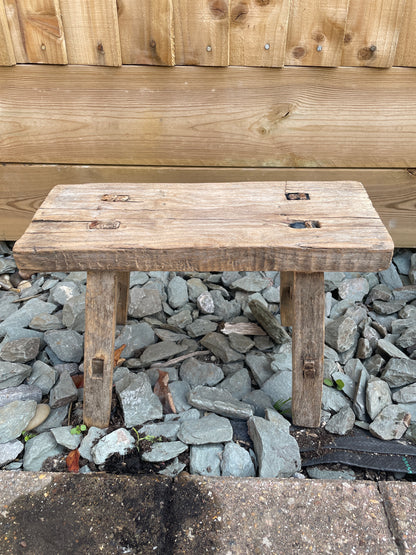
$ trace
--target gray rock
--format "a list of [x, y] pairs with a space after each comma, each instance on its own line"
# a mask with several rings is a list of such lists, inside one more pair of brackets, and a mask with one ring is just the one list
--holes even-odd
[[309, 477], [313, 479], [324, 480], [335, 480], [333, 479], [342, 480], [356, 480], [356, 476], [353, 470], [351, 469], [335, 470], [323, 469], [316, 467], [307, 467], [306, 470]]
[[395, 358], [404, 359], [408, 359], [407, 355], [389, 341], [386, 339], [379, 339], [377, 347], [382, 353], [386, 354], [391, 357]]
[[199, 409], [210, 411], [226, 417], [248, 420], [247, 419], [254, 414], [251, 405], [238, 401], [227, 391], [216, 387], [198, 386], [193, 390], [191, 391], [188, 397], [188, 402], [193, 406]]
[[125, 344], [126, 346], [122, 353], [122, 357], [127, 359], [135, 356], [136, 352], [143, 348], [155, 343], [156, 338], [152, 328], [149, 324], [144, 322], [132, 325], [125, 325], [121, 330], [120, 334], [115, 341], [115, 347], [116, 349]]
[[391, 289], [396, 289], [402, 287], [403, 283], [397, 270], [393, 264], [391, 264], [388, 269], [379, 272], [380, 282], [384, 284]]
[[380, 335], [372, 326], [367, 324], [364, 328], [362, 332], [362, 337], [368, 341], [372, 349], [376, 348], [379, 340], [380, 340]]
[[83, 344], [84, 346], [83, 338], [79, 333], [73, 330], [53, 330], [45, 332], [44, 336], [45, 342], [61, 361], [68, 362], [75, 362], [79, 363], [82, 359], [83, 355]]
[[202, 345], [208, 349], [216, 356], [222, 360], [223, 362], [227, 363], [244, 359], [244, 355], [232, 349], [227, 338], [223, 335], [219, 333], [215, 332], [211, 332], [205, 336], [200, 340], [201, 345]]
[[57, 408], [69, 404], [69, 403], [77, 400], [77, 389], [68, 371], [63, 371], [60, 375], [56, 384], [50, 391], [50, 399], [49, 403], [52, 408]]
[[167, 287], [168, 301], [170, 306], [175, 309], [180, 308], [188, 302], [188, 289], [186, 281], [182, 277], [176, 276], [170, 280]]
[[0, 407], [8, 404], [14, 401], [23, 401], [32, 400], [38, 403], [42, 400], [42, 392], [40, 388], [36, 386], [24, 384], [11, 388], [7, 388], [0, 390]]
[[249, 367], [254, 378], [260, 388], [273, 374], [271, 367], [271, 360], [267, 355], [263, 353], [251, 352], [246, 355], [245, 361], [248, 367]]
[[24, 328], [28, 326], [33, 317], [42, 313], [53, 313], [57, 308], [55, 304], [45, 302], [36, 298], [35, 298], [28, 301], [18, 310], [6, 318], [0, 325], [0, 337], [3, 337], [7, 333], [9, 328], [14, 327]]
[[175, 381], [171, 383], [170, 382], [169, 387], [170, 391], [175, 408], [178, 414], [191, 408], [191, 406], [187, 400], [190, 390], [189, 382], [182, 381]]
[[146, 348], [140, 358], [140, 360], [143, 365], [147, 365], [153, 362], [164, 360], [168, 358], [177, 354], [182, 353], [186, 350], [186, 345], [185, 347], [177, 344], [171, 341], [162, 341], [157, 343], [150, 345]]
[[23, 338], [1, 343], [2, 345], [0, 352], [0, 358], [5, 361], [10, 362], [24, 363], [35, 359], [39, 352], [40, 346], [40, 340], [37, 338]]
[[0, 468], [13, 461], [14, 461], [23, 450], [24, 446], [21, 441], [15, 440], [6, 443], [0, 444]]
[[395, 301], [385, 302], [377, 300], [373, 302], [373, 310], [378, 314], [384, 315], [388, 315], [393, 314], [399, 312], [403, 307], [406, 303], [403, 301]]
[[282, 371], [276, 373], [263, 384], [260, 389], [271, 397], [273, 403], [279, 402], [280, 403], [284, 403], [284, 409], [290, 414], [292, 403], [292, 373], [287, 371]]
[[186, 282], [188, 291], [189, 301], [196, 302], [199, 296], [208, 291], [207, 287], [200, 278], [193, 277]]
[[193, 338], [200, 337], [216, 330], [218, 326], [217, 323], [211, 321], [203, 318], [199, 318], [186, 327], [186, 330], [189, 336]]
[[195, 408], [190, 408], [190, 409], [180, 413], [181, 414], [167, 414], [163, 417], [165, 422], [170, 422], [172, 421], [181, 423], [182, 422], [188, 420], [198, 420], [201, 416], [201, 411]]
[[348, 299], [348, 300], [361, 302], [365, 296], [369, 291], [369, 285], [367, 280], [362, 277], [357, 278], [346, 279], [341, 282], [338, 287], [338, 292], [341, 299]]
[[389, 405], [384, 408], [370, 425], [369, 430], [373, 436], [386, 440], [400, 439], [406, 431], [410, 423], [410, 415], [399, 405]]
[[62, 329], [64, 326], [62, 322], [59, 317], [53, 314], [42, 313], [44, 314], [39, 314], [33, 317], [29, 324], [29, 328], [36, 330], [45, 331], [57, 329]]
[[395, 300], [399, 300], [407, 302], [410, 302], [416, 299], [416, 285], [408, 285], [410, 286], [405, 286], [400, 288], [393, 291], [393, 295]]
[[284, 416], [273, 408], [266, 408], [265, 413], [265, 419], [271, 422], [277, 426], [280, 430], [288, 434], [290, 429], [291, 424]]
[[323, 385], [322, 402], [322, 408], [327, 411], [334, 412], [339, 412], [342, 408], [351, 406], [350, 402], [342, 392], [330, 387]]
[[64, 421], [67, 417], [68, 413], [68, 405], [64, 405], [55, 409], [51, 409], [50, 413], [46, 420], [41, 424], [37, 426], [34, 430], [37, 433], [41, 433], [45, 431], [49, 431], [50, 429], [55, 428], [61, 426]]
[[216, 386], [224, 377], [223, 371], [217, 366], [215, 364], [202, 362], [195, 358], [191, 357], [183, 362], [180, 369], [180, 375], [181, 379], [189, 383], [192, 388], [198, 385]]
[[36, 401], [30, 400], [26, 401], [14, 401], [5, 406], [0, 407], [0, 443], [6, 443], [19, 437], [35, 414], [37, 405]]
[[31, 373], [32, 370], [30, 366], [18, 363], [14, 363], [2, 361], [0, 361], [0, 389], [3, 389], [20, 385]]
[[396, 403], [416, 403], [416, 383], [412, 384], [402, 388], [394, 393], [392, 397]]
[[93, 461], [93, 457], [91, 452], [91, 448], [96, 444], [99, 439], [106, 435], [106, 430], [105, 430], [92, 426], [88, 431], [87, 436], [83, 437], [80, 445], [78, 451], [79, 449], [80, 456], [86, 459], [91, 462]]
[[301, 462], [298, 444], [294, 438], [289, 434], [284, 432], [275, 424], [259, 417], [253, 416], [248, 422], [248, 428], [249, 434], [253, 442], [255, 451], [259, 466], [259, 477], [264, 478], [272, 478], [277, 477], [282, 478], [291, 476], [301, 468]]
[[376, 300], [380, 300], [386, 302], [392, 300], [393, 294], [390, 288], [383, 284], [379, 284], [372, 288], [366, 300], [367, 305]]
[[292, 371], [292, 342], [281, 345], [277, 353], [272, 355], [271, 366], [272, 371], [277, 372], [286, 370], [287, 371]]
[[200, 294], [197, 298], [196, 303], [198, 308], [202, 314], [214, 314], [215, 309], [215, 305], [214, 300], [210, 292], [206, 291]]
[[366, 391], [366, 408], [371, 420], [374, 420], [379, 413], [387, 406], [392, 404], [390, 388], [385, 381], [378, 378], [369, 378]]
[[254, 343], [249, 337], [239, 334], [232, 333], [228, 336], [231, 348], [243, 354], [247, 353], [250, 350], [256, 345]]
[[190, 450], [190, 470], [191, 474], [196, 474], [206, 476], [220, 476], [220, 471], [221, 457], [223, 450], [223, 444], [214, 444], [212, 445], [193, 445]]
[[354, 301], [347, 299], [345, 299], [339, 302], [338, 301], [334, 301], [333, 305], [330, 312], [330, 318], [334, 320], [344, 315], [347, 310], [355, 305]]
[[416, 382], [416, 360], [408, 360], [400, 358], [392, 358], [386, 365], [381, 377], [385, 381], [387, 382], [390, 387], [400, 387], [411, 384]]
[[398, 314], [400, 318], [404, 319], [413, 318], [411, 319], [416, 319], [416, 305], [410, 304], [405, 306], [400, 310]]
[[396, 406], [398, 406], [399, 407], [408, 414], [409, 414], [411, 418], [411, 422], [416, 423], [416, 403], [402, 403]]
[[40, 389], [43, 395], [47, 395], [56, 382], [56, 370], [43, 362], [38, 360], [33, 363], [32, 372], [25, 381], [29, 384], [36, 386]]
[[18, 304], [14, 302], [18, 299], [18, 295], [11, 291], [9, 292], [3, 292], [3, 294], [0, 298], [0, 322], [6, 318], [18, 310]]
[[77, 295], [69, 299], [67, 303], [64, 305], [62, 315], [62, 321], [64, 325], [68, 328], [76, 331], [81, 332], [85, 331], [85, 295], [83, 294], [81, 295]]
[[153, 436], [156, 438], [163, 437], [170, 441], [175, 441], [180, 427], [179, 419], [175, 421], [170, 421], [158, 423], [154, 423], [146, 424], [138, 429], [139, 433], [143, 433], [147, 435]]
[[355, 419], [355, 415], [353, 411], [350, 407], [344, 407], [336, 414], [330, 418], [325, 427], [326, 431], [336, 434], [340, 435], [344, 435], [348, 433], [354, 427]]
[[167, 324], [183, 329], [192, 323], [193, 319], [191, 313], [189, 309], [185, 308], [174, 314], [167, 319]]
[[130, 288], [131, 288], [137, 285], [143, 285], [149, 280], [149, 276], [144, 272], [138, 271], [132, 271], [134, 272], [130, 272]]
[[142, 288], [137, 285], [130, 290], [130, 297], [128, 311], [129, 315], [135, 318], [142, 318], [146, 316], [158, 313], [162, 310], [162, 299], [159, 291], [155, 289]]
[[343, 272], [325, 272], [324, 274], [325, 286], [325, 290], [328, 291], [332, 291], [338, 288], [339, 284], [345, 279], [345, 276]]
[[414, 327], [410, 327], [405, 330], [396, 341], [396, 345], [401, 348], [405, 349], [414, 345], [416, 345], [416, 322]]
[[328, 345], [341, 353], [346, 351], [353, 346], [356, 338], [357, 325], [351, 317], [343, 316], [331, 322], [326, 326], [325, 333], [325, 340]]
[[369, 377], [367, 370], [364, 368], [362, 368], [359, 378], [357, 382], [356, 387], [354, 394], [353, 405], [353, 410], [355, 414], [359, 420], [365, 420], [366, 414], [366, 393], [367, 385]]
[[332, 381], [337, 382], [342, 381], [343, 384], [341, 388], [344, 394], [348, 396], [351, 400], [354, 398], [354, 394], [356, 386], [355, 382], [348, 374], [338, 371], [337, 371], [332, 374]]
[[244, 368], [230, 375], [221, 382], [218, 387], [225, 390], [229, 391], [235, 399], [240, 400], [251, 392], [251, 379], [248, 370]]
[[167, 466], [162, 470], [159, 471], [158, 474], [171, 477], [173, 478], [177, 476], [179, 474], [186, 468], [186, 464], [182, 463], [177, 459], [179, 458], [174, 458], [171, 464]]
[[[149, 378], [153, 388], [159, 378], [159, 369], [156, 367], [152, 367], [144, 371]], [[178, 370], [174, 367], [163, 367], [163, 371], [168, 373], [169, 379], [168, 378], [169, 383], [175, 381], [179, 379]]]
[[408, 272], [409, 279], [411, 284], [416, 284], [416, 253], [415, 253], [411, 255], [409, 273]]
[[221, 318], [221, 319], [225, 321], [229, 321], [236, 317], [240, 315], [241, 311], [241, 306], [239, 302], [235, 299], [231, 301], [225, 300], [222, 294], [219, 290], [214, 290], [210, 292], [210, 293], [214, 303], [214, 314]]
[[152, 445], [151, 450], [145, 452], [141, 455], [143, 460], [150, 462], [161, 462], [170, 460], [176, 457], [187, 450], [188, 446], [180, 441], [174, 441], [170, 442], [156, 442]]
[[252, 406], [254, 415], [257, 416], [265, 417], [266, 411], [269, 408], [274, 410], [272, 401], [271, 397], [261, 390], [255, 389], [242, 398], [242, 401]]
[[370, 344], [369, 340], [361, 337], [358, 341], [356, 355], [358, 359], [364, 360], [369, 358], [373, 353], [373, 349]]
[[253, 477], [256, 475], [253, 462], [248, 451], [239, 445], [233, 442], [229, 442], [225, 446], [222, 456], [221, 463], [221, 472], [222, 476], [245, 477]]
[[128, 428], [142, 424], [149, 420], [162, 418], [163, 414], [163, 410], [160, 400], [152, 391], [149, 378], [144, 373], [134, 374], [130, 373], [119, 380], [115, 383], [117, 393], [123, 410], [125, 425]]
[[233, 432], [232, 427], [228, 419], [214, 414], [209, 414], [197, 420], [186, 420], [181, 423], [178, 433], [178, 439], [184, 443], [194, 445], [202, 445], [206, 444], [227, 442], [232, 440]]
[[14, 258], [6, 258], [2, 256], [1, 258], [0, 256], [0, 274], [9, 274], [13, 273], [16, 269], [16, 265], [13, 259]]
[[120, 428], [101, 438], [91, 449], [91, 453], [93, 460], [96, 465], [103, 465], [108, 458], [116, 453], [121, 456], [125, 455], [135, 447], [135, 440], [129, 432], [124, 428]]
[[62, 446], [58, 445], [52, 433], [50, 432], [44, 432], [27, 441], [25, 448], [25, 451], [23, 459], [23, 469], [26, 471], [36, 472], [41, 470], [43, 463], [50, 457], [55, 457], [61, 455], [63, 451]]
[[71, 450], [77, 449], [81, 442], [82, 437], [81, 434], [71, 434], [72, 426], [61, 426], [63, 427], [53, 428], [50, 430], [58, 444], [63, 446]]
[[249, 272], [246, 276], [238, 279], [230, 284], [231, 289], [239, 289], [248, 292], [259, 292], [271, 285], [270, 284], [270, 279], [262, 277], [259, 273], [255, 272]]
[[276, 303], [274, 304], [280, 303], [280, 287], [276, 287], [270, 286], [262, 292], [262, 295], [265, 300], [269, 303]]
[[59, 283], [54, 287], [50, 290], [49, 301], [55, 304], [65, 305], [70, 299], [80, 294], [80, 289], [78, 284], [72, 281], [64, 281]]

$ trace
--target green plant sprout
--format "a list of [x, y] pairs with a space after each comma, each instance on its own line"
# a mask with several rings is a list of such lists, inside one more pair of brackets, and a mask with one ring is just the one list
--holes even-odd
[[85, 424], [81, 424], [74, 427], [70, 430], [70, 433], [73, 435], [79, 435], [87, 430], [87, 426]]
[[291, 401], [291, 398], [285, 399], [287, 400], [280, 399], [275, 402], [273, 406], [277, 412], [278, 412], [284, 416], [290, 415], [290, 411], [289, 407], [285, 407], [286, 404]]
[[28, 441], [37, 435], [36, 433], [26, 432], [28, 431], [22, 431], [23, 440], [26, 442]]
[[325, 378], [323, 381], [324, 385], [328, 386], [329, 387], [336, 387], [338, 391], [343, 389], [345, 384], [344, 383], [341, 379], [335, 380], [335, 382], [330, 378]]
[[140, 452], [139, 443], [141, 441], [148, 441], [152, 443], [158, 441], [158, 442], [162, 441], [162, 438], [160, 437], [155, 436], [151, 435], [147, 435], [143, 437], [140, 437], [139, 433], [136, 428], [133, 427], [132, 430], [135, 432], [136, 436], [136, 445], [138, 452]]

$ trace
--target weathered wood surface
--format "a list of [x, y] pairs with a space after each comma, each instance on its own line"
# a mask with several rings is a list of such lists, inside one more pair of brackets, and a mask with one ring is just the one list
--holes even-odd
[[16, 59], [14, 51], [9, 27], [3, 2], [0, 2], [0, 66], [11, 66], [16, 64]]
[[129, 296], [130, 274], [129, 272], [118, 272], [116, 277], [117, 279], [117, 304], [116, 323], [124, 326], [127, 322], [128, 312]]
[[309, 273], [295, 272], [293, 278], [293, 314], [292, 343], [292, 417], [294, 426], [315, 427], [320, 427], [322, 390], [323, 384], [324, 340], [325, 333], [324, 328], [325, 305], [324, 288], [324, 273]]
[[6, 0], [7, 14], [12, 35], [12, 39], [17, 63], [67, 64], [68, 61], [59, 4], [59, 0]]
[[293, 288], [294, 272], [280, 272], [280, 306], [281, 324], [284, 326], [292, 326], [294, 321], [293, 310]]
[[360, 68], [325, 69], [319, 68], [289, 68], [273, 71], [267, 68], [172, 68], [165, 72], [163, 68], [127, 66], [113, 70], [94, 67], [16, 66], [2, 69], [0, 107], [2, 114], [0, 161], [5, 162], [171, 165], [296, 167], [412, 167], [415, 162], [416, 127], [416, 69], [396, 68], [383, 72]]
[[[171, 184], [95, 184], [55, 187], [37, 212], [33, 221], [15, 247], [15, 258], [20, 268], [26, 270], [70, 270], [81, 269], [129, 271], [134, 270], [186, 270], [199, 271], [246, 270], [319, 271], [328, 270], [374, 271], [386, 268], [390, 262], [393, 244], [361, 184], [354, 182], [334, 183], [256, 182], [250, 183]], [[319, 222], [319, 228], [294, 229], [291, 224], [312, 220]], [[309, 200], [287, 200], [286, 193], [307, 192]], [[102, 200], [114, 195], [119, 196], [117, 201]]]
[[407, 0], [403, 17], [401, 29], [396, 51], [396, 56], [394, 62], [394, 66], [403, 66], [416, 67], [416, 35], [415, 31], [416, 25], [416, 0]]
[[60, 0], [64, 28], [67, 46], [68, 59], [70, 64], [84, 64], [104, 66], [120, 66], [122, 62], [117, 13], [116, 0], [109, 0], [97, 2], [96, 0]]
[[266, 181], [305, 180], [328, 181], [359, 181], [363, 183], [378, 213], [393, 239], [396, 247], [416, 247], [416, 170], [346, 169], [323, 169], [257, 168], [199, 168], [159, 167], [113, 166], [77, 166], [0, 164], [0, 240], [16, 240], [22, 235], [37, 209], [54, 186], [60, 183], [122, 182], [227, 182], [238, 181], [242, 182], [260, 180]]
[[342, 59], [342, 65], [367, 66], [383, 68], [387, 68], [393, 65], [405, 8], [406, 0], [354, 0], [350, 0], [350, 9], [348, 15], [344, 41], [344, 49]]
[[272, 0], [268, 2], [259, 2], [255, 0], [231, 0], [230, 25], [230, 65], [245, 66], [282, 67], [284, 63], [287, 29], [289, 16], [290, 0]]
[[118, 0], [117, 5], [121, 47], [122, 59], [122, 64], [137, 64], [171, 66], [175, 65], [175, 53], [174, 44], [172, 0], [166, 0], [123, 0]]
[[311, 0], [307, 2], [303, 0], [292, 0], [287, 42], [285, 65], [322, 66], [339, 66], [341, 62], [349, 0]]
[[114, 362], [114, 347], [117, 305], [116, 272], [99, 272], [89, 271], [87, 277], [86, 302], [86, 322], [84, 340], [84, 377], [85, 381], [83, 410], [85, 423], [88, 427], [95, 426], [103, 428], [108, 426], [110, 417], [113, 368]]

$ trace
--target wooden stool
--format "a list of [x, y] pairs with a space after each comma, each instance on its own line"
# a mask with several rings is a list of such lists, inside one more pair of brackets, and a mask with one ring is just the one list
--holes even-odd
[[293, 326], [293, 373], [292, 416], [294, 425], [319, 427], [323, 378], [324, 330], [324, 271], [377, 271], [388, 267], [392, 256], [393, 243], [370, 201], [363, 186], [356, 182], [234, 182], [230, 183], [176, 184], [90, 184], [57, 186], [49, 194], [21, 239], [15, 244], [14, 255], [19, 268], [27, 272], [48, 271], [87, 271], [85, 348], [84, 365], [85, 378], [84, 421], [89, 426], [107, 427], [110, 419], [115, 325], [126, 323], [130, 271], [258, 271], [281, 270], [281, 323]]

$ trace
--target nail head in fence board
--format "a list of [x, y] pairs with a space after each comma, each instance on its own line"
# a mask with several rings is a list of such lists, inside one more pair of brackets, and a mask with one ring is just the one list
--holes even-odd
[[347, 22], [345, 32], [342, 66], [363, 66], [388, 68], [393, 65], [405, 8], [406, 0], [350, 0]]
[[[0, 107], [2, 111], [2, 162], [144, 165], [205, 166], [338, 167], [413, 167], [415, 162], [416, 93], [414, 68], [392, 68], [387, 72], [375, 72], [370, 68], [284, 68], [276, 72], [266, 68], [214, 68], [178, 67], [171, 71], [151, 66], [125, 66], [105, 71], [98, 67], [29, 65], [2, 68]], [[42, 95], [37, 91], [42, 82]]]
[[229, 65], [229, 34], [230, 26], [229, 9], [230, 11], [229, 0], [176, 0], [173, 5], [174, 17], [175, 53], [176, 65], [223, 66]]
[[312, 176], [310, 169], [296, 168], [255, 168], [181, 167], [105, 166], [2, 164], [0, 168], [0, 240], [17, 240], [23, 233], [30, 222], [35, 212], [51, 189], [60, 183], [69, 183], [114, 182], [118, 180], [125, 183], [138, 182], [212, 182], [253, 181], [257, 179], [265, 181], [304, 181], [312, 178], [318, 181], [358, 181], [364, 184], [373, 204], [393, 239], [396, 247], [416, 247], [416, 170], [396, 169], [348, 169], [318, 168], [314, 170]]
[[416, 67], [416, 61], [416, 0], [407, 0], [404, 13], [399, 37], [397, 45], [395, 60], [393, 65], [398, 66]]
[[243, 66], [282, 67], [284, 63], [287, 27], [289, 15], [290, 0], [270, 0], [270, 2], [260, 2], [253, 0], [231, 0], [230, 27], [230, 65]]
[[15, 31], [13, 36], [17, 41], [18, 63], [35, 63], [64, 65], [68, 63], [59, 4], [59, 0], [16, 0], [9, 4], [12, 27]]
[[306, 2], [302, 0], [292, 0], [288, 28], [285, 65], [317, 66], [339, 66], [341, 62], [344, 32], [347, 16], [349, 0], [310, 0]]
[[320, 423], [323, 380], [324, 336], [324, 311], [325, 307], [324, 288], [324, 272], [310, 273], [294, 272], [293, 281], [293, 295], [292, 354], [292, 418], [294, 426], [319, 427]]
[[0, 2], [0, 66], [12, 66], [16, 64], [16, 60], [11, 37], [9, 27], [3, 2]]
[[116, 0], [106, 0], [98, 2], [94, 0], [60, 0], [61, 9], [69, 62], [71, 64], [110, 66], [120, 66], [122, 62], [117, 13]]
[[118, 0], [117, 4], [122, 60], [123, 64], [136, 64], [170, 66], [175, 66], [172, 0], [128, 0]]
[[86, 326], [84, 340], [84, 374], [85, 378], [84, 401], [84, 422], [88, 427], [95, 426], [103, 428], [108, 426], [110, 417], [113, 367], [114, 363], [114, 348], [117, 304], [116, 281], [116, 272], [98, 271], [88, 271], [87, 276], [86, 303]]

